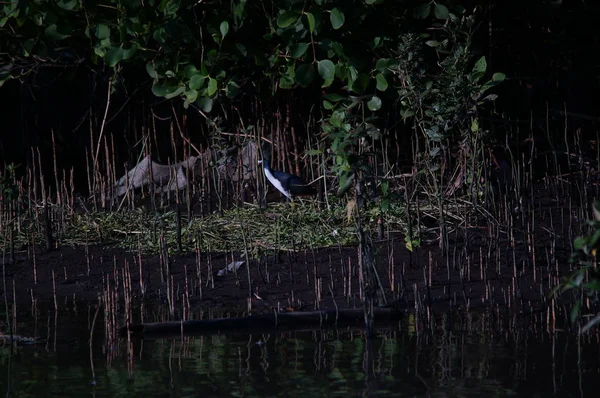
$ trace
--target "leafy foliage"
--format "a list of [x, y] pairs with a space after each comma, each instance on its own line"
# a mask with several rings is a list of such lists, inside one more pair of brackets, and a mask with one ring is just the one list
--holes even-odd
[[[357, 156], [359, 143], [381, 137], [379, 114], [400, 112], [404, 119], [412, 119], [430, 142], [430, 155], [445, 149], [438, 144], [450, 138], [454, 128], [465, 124], [472, 115], [482, 93], [504, 79], [499, 73], [485, 84], [479, 83], [487, 71], [483, 57], [468, 73], [472, 59], [470, 42], [474, 21], [461, 7], [450, 7], [438, 2], [363, 0], [342, 1], [336, 0], [250, 2], [246, 0], [206, 0], [107, 0], [101, 3], [67, 0], [52, 2], [39, 0], [27, 2], [12, 1], [3, 5], [0, 14], [0, 43], [1, 51], [0, 85], [10, 79], [26, 79], [43, 67], [87, 65], [94, 69], [111, 68], [116, 77], [122, 77], [124, 68], [132, 68], [148, 75], [154, 95], [169, 100], [182, 100], [185, 108], [192, 107], [204, 113], [213, 112], [217, 103], [227, 107], [244, 98], [269, 98], [293, 89], [297, 96], [307, 92], [323, 110], [323, 131], [329, 143], [333, 167], [343, 183], [352, 172], [367, 164]], [[435, 34], [420, 33], [433, 26]]]
[[[600, 272], [595, 262], [598, 249], [600, 249], [600, 201], [596, 200], [593, 205], [594, 219], [587, 222], [591, 228], [591, 233], [576, 238], [573, 245], [574, 251], [572, 258], [572, 262], [579, 262], [580, 268], [567, 277], [564, 277], [559, 285], [553, 290], [553, 294], [560, 292], [577, 291], [577, 297], [582, 299], [576, 301], [571, 313], [571, 321], [574, 322], [581, 315], [584, 295], [594, 304], [598, 304], [600, 301], [598, 296], [600, 292]], [[588, 331], [600, 322], [600, 314], [597, 314], [584, 325], [582, 332]]]
[[[425, 144], [425, 150], [421, 155], [424, 164], [422, 168], [432, 174], [433, 181], [440, 179], [436, 175], [445, 169], [451, 174], [455, 174], [455, 170], [448, 166], [451, 154], [458, 158], [459, 179], [466, 175], [465, 166], [467, 157], [479, 155], [472, 152], [472, 148], [481, 137], [481, 132], [478, 128], [478, 107], [488, 101], [495, 99], [495, 95], [483, 96], [487, 91], [504, 81], [504, 74], [496, 73], [489, 81], [482, 81], [487, 73], [487, 63], [484, 56], [475, 59], [471, 47], [471, 41], [474, 33], [475, 19], [472, 15], [456, 16], [448, 12], [447, 8], [436, 5], [433, 12], [438, 17], [449, 14], [450, 20], [444, 24], [437, 24], [438, 31], [435, 36], [410, 33], [401, 37], [396, 57], [389, 65], [399, 83], [398, 100], [401, 115], [404, 120], [411, 120], [415, 129], [421, 133]], [[435, 54], [436, 63], [431, 62], [426, 48], [430, 48]], [[442, 194], [442, 187], [438, 187], [436, 194]], [[421, 9], [418, 15], [422, 16], [427, 13]]]

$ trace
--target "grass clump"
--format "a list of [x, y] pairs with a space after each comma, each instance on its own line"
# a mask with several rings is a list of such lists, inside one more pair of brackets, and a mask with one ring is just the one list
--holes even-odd
[[[198, 249], [205, 251], [241, 251], [246, 250], [255, 255], [264, 250], [275, 250], [292, 251], [337, 245], [346, 245], [355, 242], [354, 223], [346, 219], [346, 209], [342, 206], [332, 206], [328, 209], [318, 209], [314, 204], [296, 203], [287, 208], [285, 204], [270, 204], [268, 209], [261, 209], [257, 206], [249, 204], [203, 216], [195, 216], [190, 219], [182, 219], [181, 242], [183, 252], [192, 252]], [[166, 242], [169, 252], [175, 252], [177, 248], [177, 212], [171, 209], [153, 212], [138, 208], [124, 211], [70, 212], [54, 218], [58, 239], [60, 245], [79, 246], [89, 244], [100, 244], [114, 245], [121, 248], [141, 251], [150, 254], [158, 253], [161, 249], [161, 241]], [[17, 247], [22, 247], [33, 242], [37, 244], [43, 242], [43, 231], [36, 228], [34, 223], [25, 217], [20, 220], [23, 227], [17, 237]], [[60, 211], [55, 208], [53, 213]]]

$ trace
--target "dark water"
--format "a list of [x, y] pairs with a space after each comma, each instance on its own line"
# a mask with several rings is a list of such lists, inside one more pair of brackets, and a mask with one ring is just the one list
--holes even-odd
[[56, 318], [49, 312], [34, 323], [23, 322], [20, 330], [29, 328], [48, 341], [32, 346], [0, 346], [0, 388], [3, 396], [20, 397], [66, 396], [71, 397], [198, 397], [315, 397], [346, 396], [445, 397], [594, 397], [600, 389], [600, 352], [597, 334], [578, 340], [564, 332], [550, 333], [539, 328], [513, 326], [487, 320], [485, 316], [464, 318], [451, 329], [441, 321], [432, 332], [416, 332], [412, 316], [397, 327], [380, 332], [377, 339], [367, 343], [360, 331], [338, 330], [273, 334], [267, 335], [199, 336], [176, 339], [126, 341], [119, 338], [108, 344], [99, 318], [90, 353], [89, 332], [93, 312], [81, 310], [77, 314], [65, 313]]

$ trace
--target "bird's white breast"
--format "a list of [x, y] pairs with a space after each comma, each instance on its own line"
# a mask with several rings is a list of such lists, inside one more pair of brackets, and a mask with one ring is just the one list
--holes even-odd
[[277, 189], [287, 197], [291, 199], [291, 194], [284, 189], [280, 181], [276, 179], [273, 175], [270, 170], [265, 168], [264, 170], [267, 178]]

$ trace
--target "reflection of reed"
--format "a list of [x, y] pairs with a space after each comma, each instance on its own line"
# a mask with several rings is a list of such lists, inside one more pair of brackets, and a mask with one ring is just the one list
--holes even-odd
[[[482, 394], [497, 391], [514, 392], [520, 384], [530, 385], [542, 375], [553, 377], [542, 388], [549, 393], [555, 392], [559, 395], [567, 389], [589, 391], [585, 384], [595, 376], [590, 370], [597, 361], [598, 340], [587, 335], [577, 340], [565, 333], [547, 333], [543, 314], [525, 318], [521, 316], [506, 316], [500, 313], [474, 312], [443, 314], [434, 317], [429, 329], [423, 328], [418, 333], [407, 328], [409, 320], [403, 320], [399, 328], [377, 331], [375, 339], [369, 340], [362, 330], [340, 329], [233, 336], [221, 335], [177, 338], [149, 341], [129, 339], [110, 348], [106, 337], [98, 339], [92, 337], [102, 319], [99, 304], [80, 315], [89, 321], [86, 327], [89, 341], [84, 351], [97, 394], [102, 394], [108, 381], [118, 386], [118, 376], [130, 381], [129, 389], [145, 380], [165, 380], [164, 386], [155, 386], [156, 393], [164, 392], [163, 387], [178, 395], [182, 389], [194, 388], [207, 394], [233, 395], [242, 391], [251, 396], [273, 395], [274, 388], [282, 395], [301, 388], [308, 394], [351, 395], [359, 391], [365, 394], [403, 389], [405, 393], [418, 396], [452, 391], [456, 396], [476, 391]], [[55, 316], [51, 311], [48, 315], [48, 334], [59, 334], [54, 321]], [[63, 309], [60, 319], [77, 319], [70, 309]], [[99, 358], [95, 353], [99, 347], [106, 353]], [[162, 318], [157, 308], [148, 311]], [[168, 316], [169, 310], [165, 302], [164, 314]], [[191, 317], [200, 318], [197, 311]]]
[[99, 302], [91, 322], [90, 329], [89, 339], [88, 343], [89, 347], [89, 354], [90, 366], [92, 377], [92, 382], [95, 386], [96, 382], [96, 377], [94, 365], [93, 354], [93, 336], [95, 329], [96, 322], [100, 308], [100, 299]]

